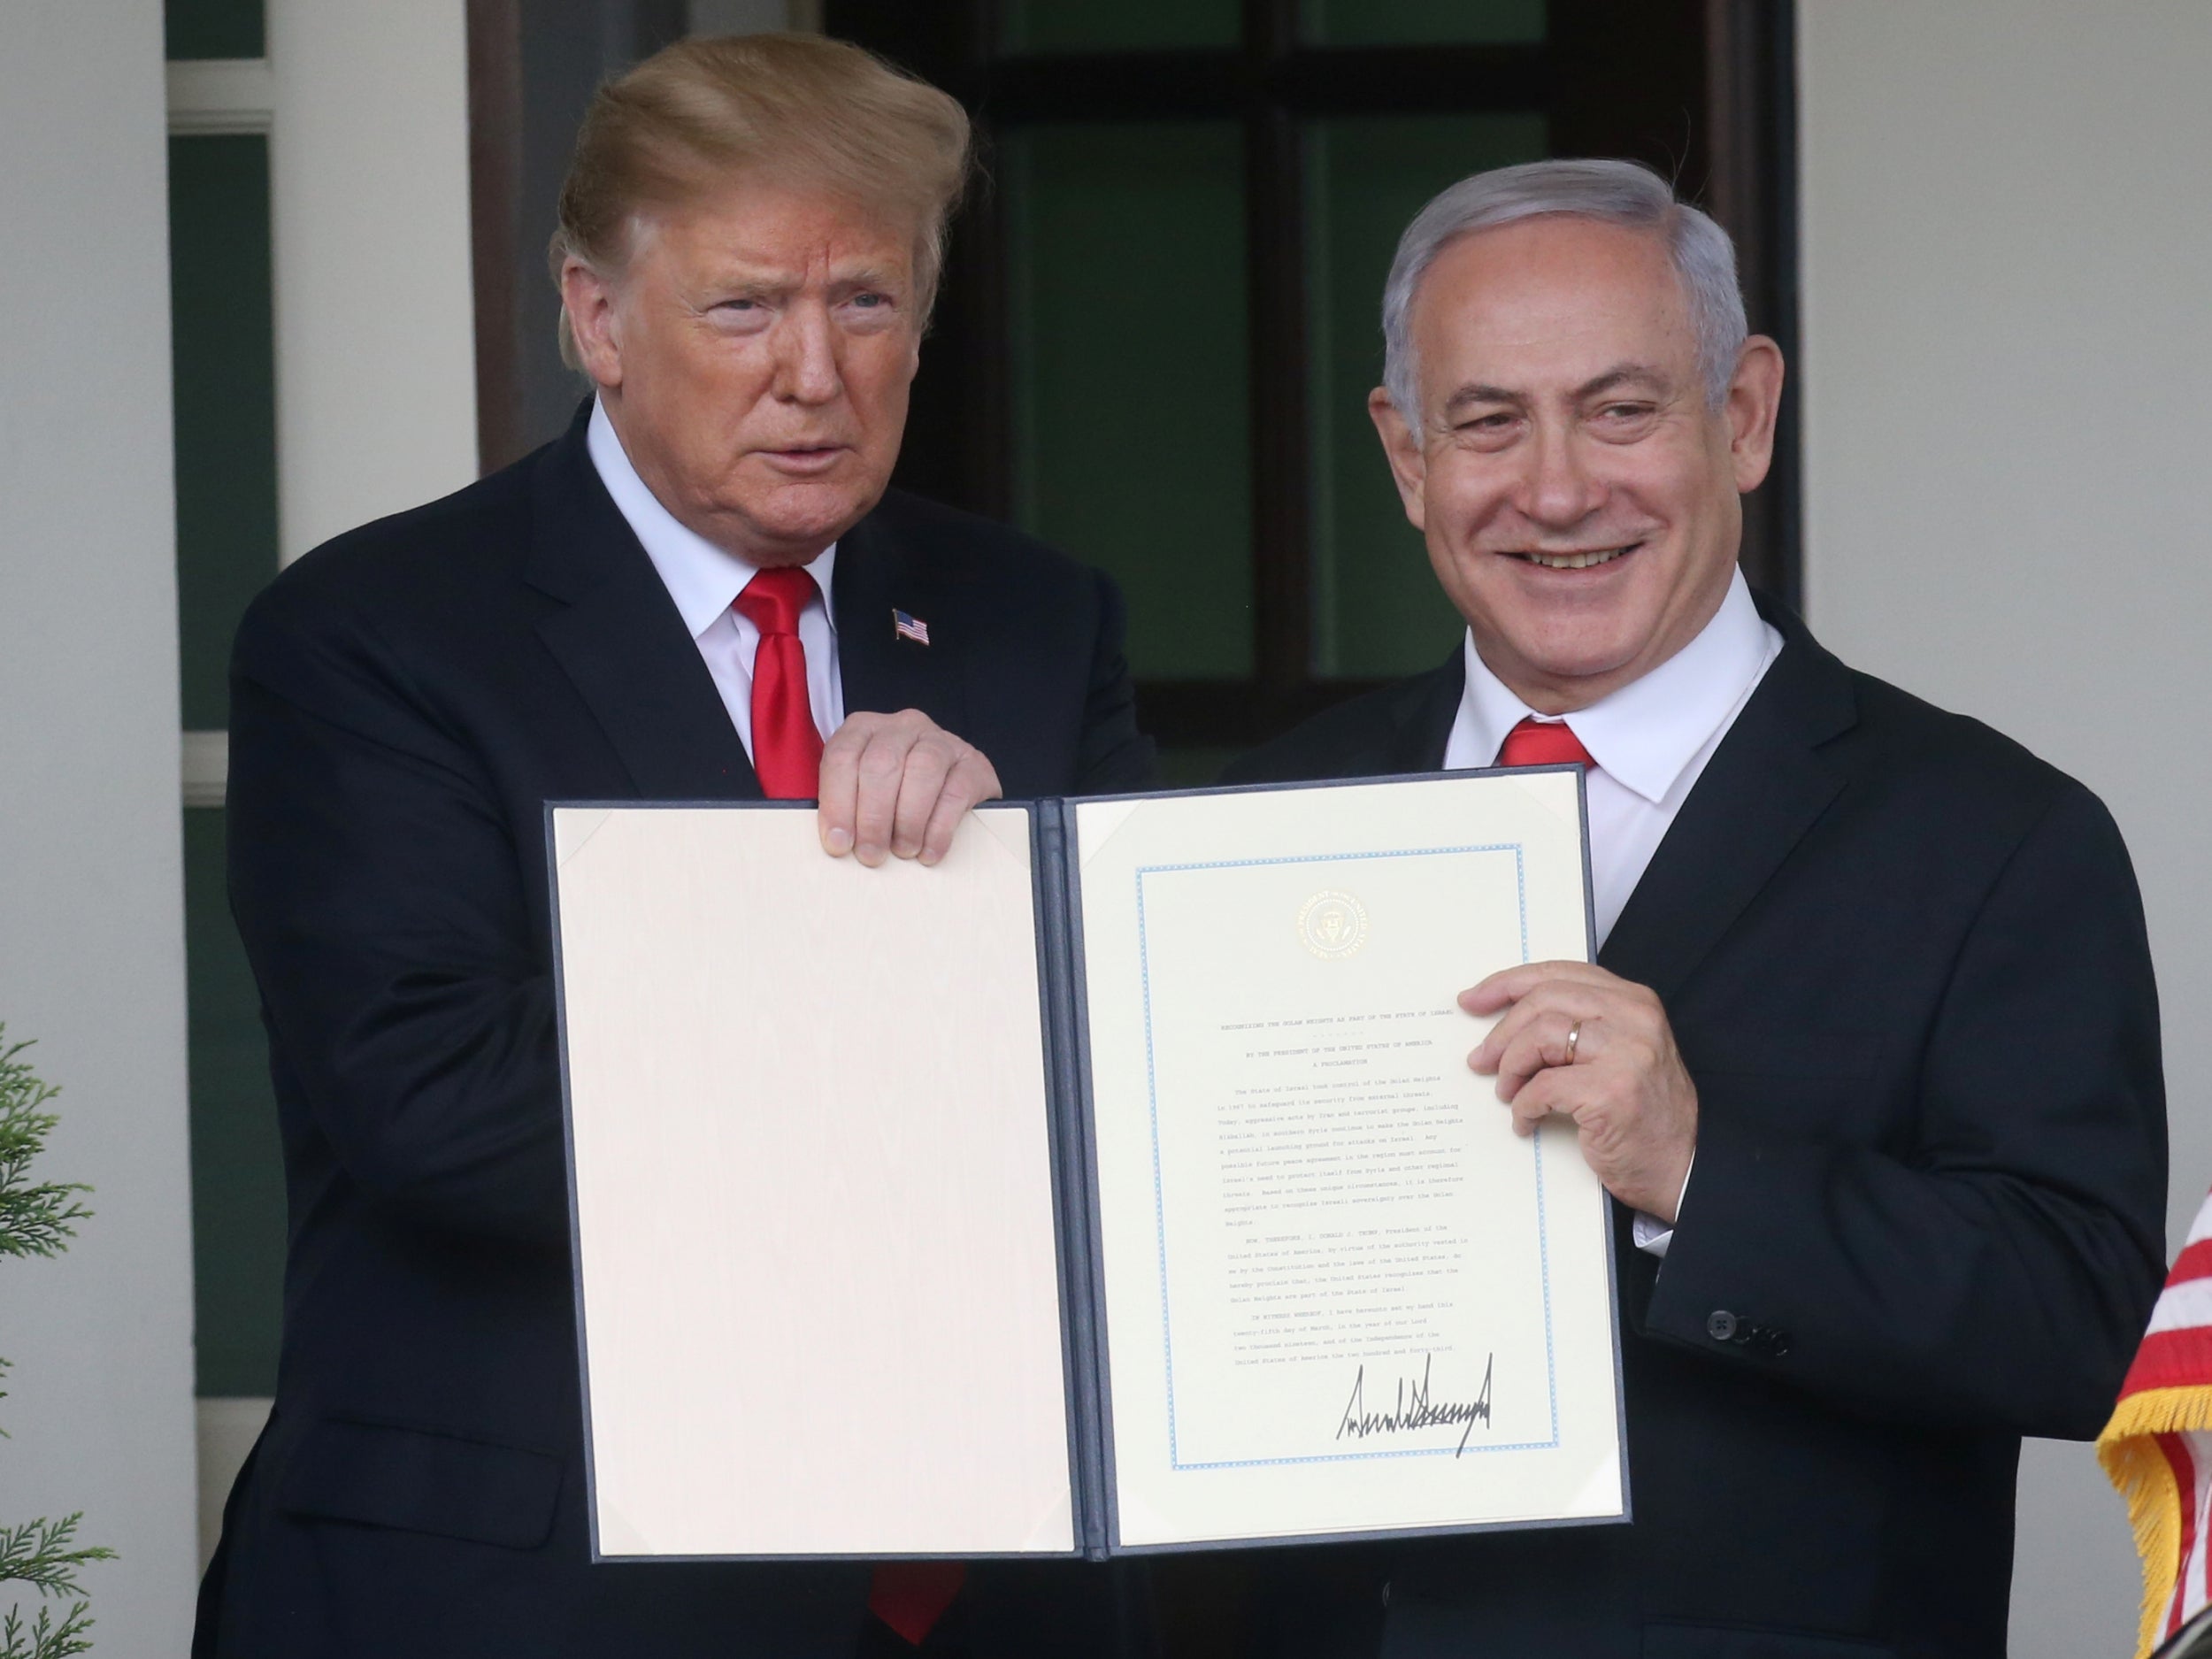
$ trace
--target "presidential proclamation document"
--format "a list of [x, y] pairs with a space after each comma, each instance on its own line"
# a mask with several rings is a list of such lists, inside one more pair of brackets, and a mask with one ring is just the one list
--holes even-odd
[[594, 1547], [601, 1557], [1071, 1553], [1075, 1548], [1049, 1108], [1042, 1044], [1030, 810], [995, 806], [970, 815], [939, 867], [892, 859], [877, 870], [822, 854], [810, 807], [556, 807], [551, 814]]
[[1467, 1057], [1488, 1028], [1455, 995], [1506, 965], [1589, 955], [1581, 775], [1567, 767], [990, 806], [969, 815], [939, 866], [825, 856], [811, 808], [778, 803], [559, 805], [548, 809], [593, 1547], [600, 1558], [1071, 1555], [1617, 1520], [1627, 1515], [1608, 1204], [1563, 1118], [1525, 1139]]
[[1512, 964], [1590, 956], [1579, 776], [1571, 770], [1072, 803], [1084, 973], [1115, 1540], [1120, 1548], [1624, 1518], [1626, 1503], [1606, 1197], [1563, 1118], [1525, 1140], [1467, 1056], [1490, 1025], [1457, 1008], [1455, 993]]

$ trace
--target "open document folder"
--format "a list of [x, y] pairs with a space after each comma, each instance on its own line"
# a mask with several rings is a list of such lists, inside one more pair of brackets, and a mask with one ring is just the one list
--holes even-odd
[[1565, 767], [1364, 783], [990, 805], [973, 813], [937, 868], [824, 856], [811, 809], [772, 805], [549, 807], [592, 1517], [601, 1557], [1069, 1555], [1624, 1519], [1627, 1509], [1609, 1208], [1563, 1120], [1525, 1140], [1465, 1059], [1486, 1026], [1455, 1006], [1455, 993], [1504, 965], [1590, 955], [1580, 772]]

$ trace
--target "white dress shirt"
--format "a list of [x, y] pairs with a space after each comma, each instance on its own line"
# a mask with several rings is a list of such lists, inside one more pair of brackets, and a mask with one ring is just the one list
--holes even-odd
[[[751, 696], [753, 668], [761, 636], [757, 626], [732, 608], [759, 568], [715, 546], [675, 519], [639, 477], [602, 404], [595, 404], [588, 426], [588, 451], [605, 487], [653, 564], [695, 643], [749, 757], [752, 754]], [[797, 628], [806, 658], [809, 697], [815, 725], [826, 741], [845, 718], [834, 620], [829, 603], [836, 549], [833, 543], [806, 565], [818, 590], [801, 614]]]
[[[1760, 618], [1740, 571], [1713, 618], [1690, 643], [1649, 672], [1564, 719], [1594, 760], [1586, 781], [1595, 934], [1601, 947], [1690, 791], [1782, 647], [1782, 636]], [[1469, 633], [1464, 647], [1466, 688], [1445, 751], [1444, 766], [1452, 769], [1493, 766], [1507, 734], [1526, 717], [1548, 723], [1560, 718], [1536, 714], [1484, 664]], [[1663, 1256], [1672, 1229], [1640, 1211], [1634, 1230], [1637, 1246]]]

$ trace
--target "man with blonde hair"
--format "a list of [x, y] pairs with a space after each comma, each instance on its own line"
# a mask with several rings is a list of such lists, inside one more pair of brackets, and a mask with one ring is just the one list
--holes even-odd
[[[547, 800], [818, 798], [825, 855], [935, 861], [977, 801], [1129, 787], [1147, 780], [1151, 749], [1134, 726], [1118, 596], [1108, 580], [1010, 531], [888, 490], [950, 213], [967, 170], [968, 124], [956, 102], [849, 46], [804, 36], [683, 42], [601, 89], [581, 129], [553, 248], [566, 353], [595, 393], [565, 438], [453, 496], [344, 535], [289, 569], [250, 609], [233, 662], [231, 900], [262, 995], [285, 1146], [291, 1215], [276, 1409], [231, 1496], [195, 1640], [198, 1655], [835, 1655], [926, 1638], [961, 1586], [958, 1569], [876, 1572], [858, 1564], [593, 1564], [587, 1533], [542, 816]], [[1037, 1582], [1002, 1568], [969, 1586], [972, 1652], [1043, 1651], [1005, 1609]], [[797, 953], [805, 939], [733, 937], [732, 951]], [[1100, 1575], [1064, 1567], [1067, 1594], [1101, 1589]]]

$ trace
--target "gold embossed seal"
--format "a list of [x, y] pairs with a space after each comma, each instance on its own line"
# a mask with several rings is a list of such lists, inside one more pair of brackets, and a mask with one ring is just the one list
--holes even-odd
[[1367, 940], [1368, 918], [1363, 906], [1351, 895], [1337, 890], [1324, 890], [1310, 896], [1301, 908], [1297, 918], [1298, 934], [1308, 950], [1323, 958], [1343, 958], [1356, 953]]

